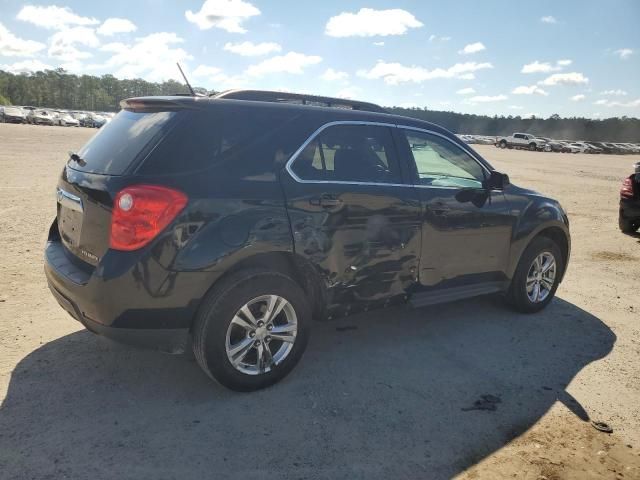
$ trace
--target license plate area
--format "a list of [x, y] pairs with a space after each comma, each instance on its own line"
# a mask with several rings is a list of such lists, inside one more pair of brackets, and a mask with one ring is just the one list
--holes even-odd
[[61, 236], [64, 242], [71, 247], [78, 248], [80, 244], [81, 234], [81, 230], [83, 222], [83, 206], [81, 198], [59, 188], [57, 192], [58, 210], [58, 228]]

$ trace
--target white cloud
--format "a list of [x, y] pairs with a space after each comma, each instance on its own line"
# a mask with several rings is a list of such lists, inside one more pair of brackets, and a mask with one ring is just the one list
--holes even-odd
[[388, 63], [380, 60], [371, 70], [361, 70], [357, 72], [358, 76], [369, 79], [383, 79], [386, 84], [395, 85], [408, 82], [419, 83], [432, 79], [443, 78], [474, 79], [473, 72], [483, 69], [488, 69], [493, 68], [492, 64], [487, 62], [483, 63], [472, 62], [460, 63], [456, 64], [448, 69], [438, 68], [431, 70], [417, 66], [405, 66], [399, 63]]
[[600, 95], [619, 96], [625, 96], [629, 93], [625, 91], [620, 89], [616, 89], [614, 90], [607, 90], [600, 92]]
[[509, 98], [505, 95], [501, 94], [499, 95], [489, 96], [485, 95], [479, 96], [475, 96], [468, 99], [468, 103], [489, 103], [503, 101]]
[[476, 42], [471, 44], [466, 45], [463, 49], [458, 51], [459, 54], [470, 54], [477, 53], [486, 49], [486, 47], [480, 42]]
[[553, 16], [549, 15], [550, 16], [544, 16], [540, 18], [540, 21], [544, 23], [551, 24], [555, 24], [557, 23], [557, 19]]
[[289, 52], [287, 54], [273, 57], [265, 60], [257, 64], [249, 66], [246, 71], [249, 76], [261, 76], [266, 74], [277, 73], [302, 74], [305, 67], [319, 63], [323, 60], [320, 56], [306, 55], [301, 53]]
[[549, 86], [562, 85], [577, 85], [589, 83], [589, 79], [581, 73], [575, 72], [570, 73], [560, 73], [554, 74], [546, 78], [545, 80], [538, 82], [541, 85]]
[[632, 101], [626, 102], [613, 101], [604, 99], [597, 100], [593, 105], [602, 105], [608, 107], [632, 108], [636, 108], [640, 107], [640, 98]]
[[516, 105], [509, 105], [508, 109], [509, 108], [515, 110], [522, 110], [523, 108], [522, 106]]
[[431, 42], [439, 41], [440, 42], [446, 42], [451, 40], [451, 37], [449, 36], [442, 36], [440, 37], [434, 34], [432, 34], [431, 36], [430, 34], [428, 41]]
[[554, 71], [558, 71], [571, 64], [573, 60], [566, 59], [558, 60], [554, 66], [549, 62], [543, 62], [535, 61], [531, 63], [527, 64], [522, 67], [521, 73], [529, 74], [532, 73], [548, 73]]
[[513, 89], [511, 93], [518, 95], [531, 95], [536, 94], [546, 96], [550, 95], [546, 91], [536, 85], [532, 85], [530, 86], [519, 86]]
[[224, 50], [243, 56], [260, 56], [281, 51], [281, 47], [279, 44], [271, 42], [266, 42], [254, 44], [254, 42], [246, 41], [241, 43], [226, 43], [224, 46]]
[[230, 88], [237, 88], [245, 86], [247, 82], [247, 78], [243, 76], [231, 76], [223, 73], [221, 69], [216, 67], [204, 65], [200, 64], [190, 74], [191, 77], [197, 78], [200, 83], [204, 83], [207, 88], [215, 89], [217, 91], [223, 91]]
[[356, 87], [350, 86], [352, 87], [347, 87], [337, 92], [335, 96], [339, 98], [349, 99], [353, 99], [359, 95], [360, 95], [361, 90], [357, 87]]
[[221, 69], [216, 67], [208, 66], [202, 64], [197, 67], [190, 73], [195, 77], [208, 77], [216, 75], [221, 73]]
[[176, 62], [183, 62], [194, 58], [183, 49], [175, 46], [185, 41], [173, 32], [158, 32], [136, 39], [133, 44], [113, 43], [107, 44], [100, 48], [101, 51], [113, 53], [112, 57], [103, 64], [99, 65], [92, 65], [88, 68], [97, 68], [112, 71], [117, 78], [143, 78], [150, 81], [161, 81], [169, 79], [183, 80], [176, 66]]
[[384, 41], [381, 41], [377, 42], [373, 42], [373, 45], [378, 46], [384, 46], [385, 44], [385, 42]]
[[625, 48], [614, 51], [614, 54], [618, 55], [620, 58], [624, 60], [630, 57], [634, 52], [632, 49], [628, 48]]
[[185, 16], [188, 21], [194, 23], [202, 30], [206, 30], [214, 27], [219, 28], [231, 33], [246, 33], [246, 29], [243, 28], [241, 24], [250, 17], [260, 15], [260, 10], [251, 3], [240, 0], [206, 0], [199, 11], [195, 13], [190, 10], [185, 11]]
[[97, 33], [104, 36], [111, 36], [120, 33], [127, 33], [132, 32], [138, 30], [135, 24], [129, 20], [124, 18], [109, 18], [103, 22], [97, 30]]
[[85, 17], [75, 14], [69, 7], [59, 7], [54, 5], [46, 6], [37, 6], [29, 5], [22, 8], [17, 15], [17, 19], [48, 29], [61, 30], [71, 25], [82, 26], [95, 25], [101, 23], [97, 19], [90, 17]]
[[88, 47], [95, 48], [99, 46], [100, 42], [92, 28], [78, 26], [80, 27], [73, 27], [58, 31], [51, 36], [48, 52], [48, 56], [67, 62], [75, 62], [92, 57], [92, 53], [79, 50], [75, 45], [80, 45]]
[[522, 67], [521, 73], [547, 73], [552, 71], [556, 68], [551, 65], [550, 63], [546, 62], [543, 63], [535, 61]]
[[455, 92], [459, 95], [468, 95], [473, 94], [476, 92], [474, 88], [470, 87], [466, 87], [468, 88], [463, 88]]
[[349, 76], [350, 75], [346, 72], [342, 71], [337, 71], [332, 68], [328, 68], [323, 74], [321, 78], [327, 81], [333, 81], [346, 80]]
[[343, 12], [336, 16], [330, 18], [325, 27], [325, 34], [334, 37], [351, 37], [355, 36], [362, 37], [378, 36], [399, 35], [405, 34], [409, 28], [418, 28], [424, 25], [409, 12], [401, 9], [378, 10], [367, 8], [361, 8], [357, 13]]
[[570, 96], [570, 100], [574, 101], [575, 102], [584, 100], [587, 97], [583, 94], [578, 94], [571, 97]]
[[19, 57], [30, 57], [44, 49], [46, 45], [37, 41], [21, 39], [13, 34], [0, 22], [0, 56], [5, 56], [10, 57], [14, 56]]
[[8, 64], [0, 65], [0, 70], [8, 71], [8, 72], [16, 74], [23, 73], [48, 70], [52, 70], [55, 68], [52, 66], [44, 63], [39, 60], [25, 60], [12, 64]]

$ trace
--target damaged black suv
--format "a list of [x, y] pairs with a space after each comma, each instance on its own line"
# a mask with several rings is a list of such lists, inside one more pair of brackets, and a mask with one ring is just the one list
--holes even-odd
[[306, 348], [312, 319], [348, 314], [405, 301], [420, 306], [493, 293], [502, 293], [511, 305], [521, 312], [535, 312], [549, 304], [566, 270], [570, 251], [569, 220], [557, 201], [513, 185], [476, 152], [442, 127], [414, 119], [389, 114], [374, 104], [322, 97], [247, 90], [226, 92], [213, 97], [152, 97], [123, 100], [121, 112], [68, 160], [57, 186], [57, 216], [50, 228], [45, 254], [45, 269], [50, 289], [62, 307], [91, 331], [121, 341], [177, 353], [191, 346], [203, 371], [231, 389], [254, 390], [274, 384], [292, 370]]

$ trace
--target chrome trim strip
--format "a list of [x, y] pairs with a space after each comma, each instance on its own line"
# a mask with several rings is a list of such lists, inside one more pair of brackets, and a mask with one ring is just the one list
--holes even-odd
[[60, 205], [75, 211], [83, 213], [83, 204], [81, 198], [66, 191], [58, 187], [57, 190], [57, 201]]
[[440, 133], [431, 130], [405, 125], [400, 125], [380, 122], [360, 121], [353, 121], [335, 121], [324, 124], [311, 134], [303, 144], [294, 152], [285, 165], [285, 168], [289, 174], [296, 182], [306, 184], [327, 184], [350, 185], [388, 186], [399, 187], [436, 188], [444, 188], [459, 189], [459, 187], [436, 186], [416, 184], [405, 184], [369, 182], [345, 181], [315, 180], [304, 180], [297, 176], [290, 167], [300, 154], [321, 132], [330, 127], [338, 125], [358, 125], [377, 126], [410, 130], [422, 132], [438, 136], [446, 140], [460, 148], [479, 164], [484, 171], [490, 174], [490, 170], [467, 148], [456, 143], [446, 136]]
[[285, 167], [290, 176], [298, 183], [317, 184], [333, 184], [356, 185], [372, 185], [395, 186], [412, 186], [407, 184], [372, 183], [366, 182], [332, 181], [326, 180], [303, 180], [294, 173], [291, 167], [292, 164], [300, 154], [321, 132], [330, 127], [338, 125], [356, 125], [379, 126], [393, 128], [397, 126], [394, 124], [377, 122], [361, 121], [333, 121], [325, 124], [320, 127], [310, 135], [307, 139], [293, 154], [287, 162]]

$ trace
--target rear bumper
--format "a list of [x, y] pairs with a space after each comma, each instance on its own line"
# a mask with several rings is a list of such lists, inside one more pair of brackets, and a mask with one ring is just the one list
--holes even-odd
[[174, 272], [166, 270], [147, 256], [136, 252], [109, 252], [98, 267], [85, 267], [58, 241], [49, 239], [46, 246], [44, 268], [50, 290], [62, 308], [91, 331], [117, 341], [172, 353], [180, 353], [186, 349], [191, 324], [201, 300], [211, 284], [211, 272]]
[[188, 345], [189, 339], [189, 329], [144, 329], [122, 328], [109, 327], [89, 319], [83, 315], [80, 309], [73, 301], [66, 297], [49, 282], [49, 288], [61, 307], [67, 311], [70, 315], [81, 323], [87, 330], [120, 343], [176, 354], [184, 352]]

